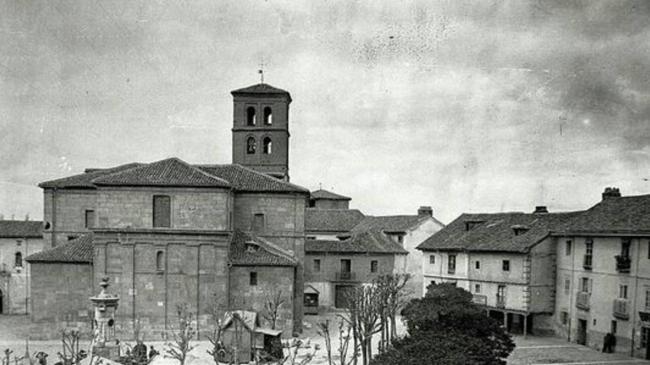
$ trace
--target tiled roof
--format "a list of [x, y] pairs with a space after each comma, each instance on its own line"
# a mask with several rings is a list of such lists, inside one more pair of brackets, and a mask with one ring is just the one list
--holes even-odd
[[387, 232], [404, 232], [418, 225], [418, 224], [427, 217], [415, 215], [398, 215], [396, 216], [367, 216], [356, 225], [351, 231], [354, 232], [362, 232], [371, 229], [381, 230]]
[[650, 195], [642, 195], [638, 196], [610, 197], [603, 200], [581, 214], [568, 221], [562, 229], [558, 229], [558, 234], [562, 231], [579, 232], [588, 232], [619, 233], [650, 232]]
[[311, 192], [311, 198], [314, 199], [319, 199], [338, 200], [351, 200], [351, 198], [346, 196], [340, 195], [326, 190], [320, 189], [315, 191]]
[[280, 89], [265, 83], [257, 84], [242, 88], [231, 91], [231, 95], [244, 94], [279, 94], [288, 96], [291, 100], [290, 94], [288, 91]]
[[40, 238], [44, 235], [42, 233], [43, 229], [43, 223], [40, 221], [28, 221], [6, 220], [0, 220], [0, 237], [5, 238]]
[[232, 265], [247, 266], [296, 266], [297, 262], [291, 254], [271, 242], [260, 237], [255, 237], [235, 229], [231, 238], [229, 258]]
[[356, 209], [329, 209], [307, 208], [305, 218], [305, 229], [308, 233], [309, 231], [332, 232], [347, 232], [360, 222], [364, 217], [363, 213]]
[[102, 176], [91, 181], [95, 184], [99, 185], [122, 186], [167, 186], [190, 187], [216, 187], [227, 188], [231, 186], [227, 181], [211, 175], [177, 158], [170, 158], [163, 160]]
[[33, 254], [28, 256], [25, 260], [31, 263], [38, 262], [73, 263], [85, 263], [92, 264], [93, 260], [93, 251], [92, 234], [87, 234], [56, 247]]
[[249, 192], [286, 192], [309, 193], [309, 190], [294, 184], [286, 182], [237, 164], [229, 164], [225, 165], [196, 165], [194, 166], [209, 174], [220, 178], [229, 182], [236, 191]]
[[148, 164], [138, 163], [127, 164], [107, 169], [88, 169], [85, 173], [65, 178], [49, 181], [38, 185], [43, 188], [85, 188], [94, 189], [98, 185], [168, 186], [231, 187], [238, 191], [247, 192], [294, 193], [309, 194], [309, 190], [296, 185], [272, 177], [237, 164], [219, 165], [190, 165], [176, 158], [168, 159]]
[[87, 169], [84, 173], [49, 181], [43, 182], [39, 184], [39, 187], [44, 188], [87, 188], [94, 189], [96, 186], [91, 182], [96, 178], [121, 171], [144, 165], [140, 163], [128, 163], [130, 164], [121, 165], [116, 167], [103, 169]]
[[[563, 226], [566, 222], [580, 214], [580, 212], [554, 213], [542, 213], [538, 214], [530, 213], [516, 212], [512, 213], [476, 214], [463, 214], [419, 245], [417, 249], [426, 250], [492, 251], [497, 252], [526, 252], [533, 246], [543, 239], [556, 229]], [[514, 229], [526, 230], [516, 235]], [[473, 225], [468, 231], [467, 224]]]
[[314, 253], [359, 253], [382, 254], [409, 254], [405, 249], [382, 232], [375, 230], [371, 230], [355, 234], [344, 240], [305, 240], [305, 252]]

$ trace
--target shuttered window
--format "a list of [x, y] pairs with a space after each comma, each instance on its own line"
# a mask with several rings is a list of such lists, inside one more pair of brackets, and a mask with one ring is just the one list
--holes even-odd
[[153, 198], [153, 227], [171, 227], [171, 208], [170, 197], [163, 195], [155, 195]]

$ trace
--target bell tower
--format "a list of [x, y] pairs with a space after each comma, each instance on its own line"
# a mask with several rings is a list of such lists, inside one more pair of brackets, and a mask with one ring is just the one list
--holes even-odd
[[289, 180], [288, 166], [289, 158], [289, 135], [288, 123], [289, 105], [292, 100], [289, 92], [274, 87], [264, 83], [260, 83], [248, 87], [232, 91], [234, 108], [234, 119], [232, 131], [233, 141], [232, 145], [233, 149], [232, 157], [233, 163], [242, 165], [285, 181]]

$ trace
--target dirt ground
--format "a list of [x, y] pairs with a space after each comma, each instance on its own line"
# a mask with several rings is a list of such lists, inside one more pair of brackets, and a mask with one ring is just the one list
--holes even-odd
[[[634, 359], [625, 354], [620, 353], [612, 354], [605, 354], [590, 348], [567, 342], [563, 339], [552, 337], [543, 337], [529, 336], [525, 338], [516, 335], [515, 340], [517, 347], [508, 359], [508, 365], [531, 365], [535, 364], [574, 365], [635, 365], [646, 364], [650, 365], [650, 361]], [[329, 313], [320, 315], [307, 315], [304, 319], [304, 330], [299, 338], [308, 343], [308, 348], [302, 349], [301, 353], [312, 352], [316, 346], [320, 347], [310, 365], [327, 365], [327, 358], [323, 339], [317, 332], [317, 323], [330, 320], [333, 353], [338, 347], [337, 313]], [[30, 324], [28, 316], [0, 316], [0, 352], [7, 348], [14, 351], [13, 355], [21, 356], [25, 353], [26, 337]], [[195, 341], [196, 346], [189, 354], [187, 365], [214, 364], [207, 352], [210, 346], [209, 341]], [[30, 352], [43, 351], [49, 354], [48, 363], [52, 364], [58, 361], [57, 352], [61, 351], [61, 341], [29, 341]], [[176, 361], [161, 356], [154, 360], [153, 365], [177, 365]], [[161, 353], [165, 343], [159, 342], [146, 343], [153, 346]], [[400, 320], [398, 326], [398, 333], [403, 334], [405, 329]], [[90, 344], [86, 341], [80, 345], [87, 349]], [[373, 341], [376, 353], [377, 340]]]

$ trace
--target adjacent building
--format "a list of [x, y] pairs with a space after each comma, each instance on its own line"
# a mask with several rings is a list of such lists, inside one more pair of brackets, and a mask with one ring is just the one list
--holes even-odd
[[556, 240], [551, 234], [555, 229], [580, 213], [549, 213], [545, 207], [537, 207], [534, 213], [463, 214], [441, 230], [426, 240], [418, 247], [424, 254], [423, 269], [425, 287], [432, 283], [451, 282], [471, 292], [476, 303], [485, 306], [486, 312], [503, 323], [509, 331], [517, 333], [552, 333], [555, 301], [555, 260]]
[[305, 304], [310, 307], [329, 308], [347, 308], [347, 296], [350, 290], [360, 285], [372, 283], [378, 276], [406, 272], [406, 257], [409, 253], [403, 247], [381, 231], [375, 230], [369, 230], [353, 234], [349, 237], [342, 240], [323, 240], [315, 239], [307, 240], [305, 244]]
[[43, 238], [43, 224], [39, 221], [0, 220], [0, 314], [25, 314], [29, 313], [31, 298], [29, 283], [31, 275], [31, 269], [25, 262], [24, 258], [31, 254], [42, 251], [45, 245]]
[[615, 350], [650, 360], [650, 195], [632, 196], [622, 196], [617, 188], [607, 188], [603, 194], [602, 201], [568, 222], [564, 229], [555, 231], [554, 236], [557, 240], [555, 323], [557, 333], [571, 341], [597, 348], [602, 348], [604, 337], [608, 332], [614, 334], [617, 340]]
[[423, 294], [423, 253], [417, 248], [421, 243], [445, 226], [434, 217], [432, 208], [428, 206], [422, 206], [417, 210], [417, 214], [409, 215], [381, 216], [367, 216], [351, 229], [352, 234], [370, 231], [380, 231], [391, 239], [405, 250], [408, 254], [405, 258], [405, 272], [409, 273], [411, 277], [406, 287], [406, 291], [409, 297], [421, 297]]

